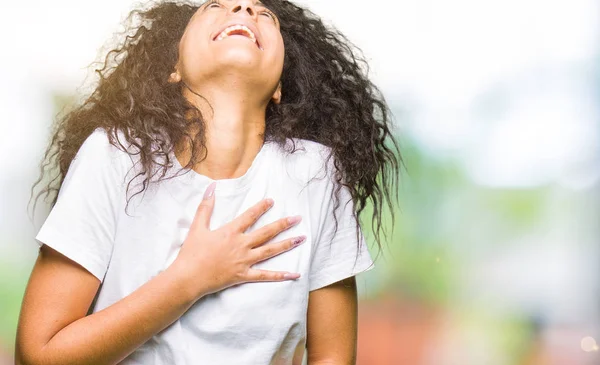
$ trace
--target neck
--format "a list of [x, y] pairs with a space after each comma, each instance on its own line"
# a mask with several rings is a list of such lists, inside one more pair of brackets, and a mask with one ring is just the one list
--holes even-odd
[[[208, 154], [205, 159], [193, 167], [194, 171], [215, 180], [236, 178], [245, 174], [249, 168], [262, 147], [264, 139], [266, 104], [262, 101], [253, 99], [251, 92], [237, 88], [233, 85], [229, 87], [206, 87], [200, 92], [184, 86], [183, 95], [201, 111], [206, 127], [206, 146]], [[191, 157], [191, 146], [179, 146], [177, 157], [183, 167], [188, 163]]]

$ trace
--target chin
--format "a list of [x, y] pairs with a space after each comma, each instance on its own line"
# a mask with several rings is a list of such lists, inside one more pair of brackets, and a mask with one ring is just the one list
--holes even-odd
[[260, 60], [256, 53], [248, 50], [240, 49], [231, 49], [221, 53], [218, 58], [215, 59], [218, 68], [226, 68], [227, 70], [234, 69], [239, 69], [244, 70], [247, 72], [256, 72], [257, 69], [260, 69]]

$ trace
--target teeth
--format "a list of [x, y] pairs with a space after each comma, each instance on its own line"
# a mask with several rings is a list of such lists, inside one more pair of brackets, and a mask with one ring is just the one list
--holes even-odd
[[237, 30], [243, 30], [250, 39], [255, 43], [257, 42], [254, 33], [247, 27], [243, 25], [234, 25], [229, 27], [228, 27], [220, 33], [218, 37], [215, 39], [218, 41], [223, 39], [229, 36], [230, 33]]

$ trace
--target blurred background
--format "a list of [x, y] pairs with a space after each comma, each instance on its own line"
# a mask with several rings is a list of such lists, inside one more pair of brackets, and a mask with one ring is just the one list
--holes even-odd
[[[370, 75], [383, 92], [392, 109], [407, 168], [400, 187], [401, 205], [393, 232], [389, 217], [387, 249], [376, 261], [376, 269], [358, 277], [361, 298], [359, 324], [359, 365], [600, 365], [600, 246], [600, 140], [600, 3], [596, 0], [368, 0], [298, 0], [345, 33], [363, 52], [371, 67]], [[89, 67], [134, 4], [128, 0], [80, 1], [71, 0], [35, 1], [0, 4], [0, 38], [2, 43], [0, 97], [0, 258], [0, 364], [11, 364], [21, 299], [38, 249], [34, 237], [45, 216], [31, 222], [26, 214], [29, 195], [48, 138], [53, 117], [79, 93], [86, 91], [84, 80], [91, 75]], [[372, 243], [368, 218], [363, 218], [363, 230]]]

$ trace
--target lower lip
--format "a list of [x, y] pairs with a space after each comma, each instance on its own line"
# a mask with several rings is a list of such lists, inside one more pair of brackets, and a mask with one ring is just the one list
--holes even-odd
[[[247, 40], [252, 42], [253, 43], [261, 50], [262, 50], [262, 48], [250, 38], [249, 37], [237, 34], [233, 34], [233, 35], [228, 36], [220, 40], [224, 40], [228, 38], [235, 37], [247, 39]], [[220, 41], [216, 39], [215, 39], [215, 41]]]

